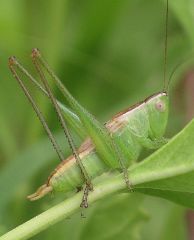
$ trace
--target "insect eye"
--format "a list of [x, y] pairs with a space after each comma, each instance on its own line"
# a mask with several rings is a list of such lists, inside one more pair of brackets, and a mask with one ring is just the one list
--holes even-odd
[[156, 103], [155, 106], [158, 111], [163, 112], [165, 111], [165, 106], [164, 102], [160, 101]]

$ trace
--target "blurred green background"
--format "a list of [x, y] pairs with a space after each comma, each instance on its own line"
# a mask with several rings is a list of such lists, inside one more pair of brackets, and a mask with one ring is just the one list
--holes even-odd
[[[0, 235], [47, 209], [65, 197], [61, 194], [52, 198], [48, 197], [36, 202], [31, 203], [26, 200], [26, 195], [34, 191], [47, 177], [59, 161], [31, 107], [8, 70], [7, 61], [9, 56], [16, 55], [20, 60], [32, 73], [36, 75], [30, 59], [30, 52], [33, 47], [38, 47], [55, 71], [75, 97], [102, 122], [107, 121], [114, 114], [156, 92], [161, 91], [163, 84], [164, 33], [166, 0], [160, 0], [69, 0], [43, 1], [8, 0], [0, 2], [0, 77], [0, 186]], [[85, 219], [80, 218], [79, 213], [40, 234], [32, 239], [116, 239], [175, 240], [191, 238], [192, 213], [186, 214], [186, 210], [181, 207], [164, 200], [140, 195], [123, 195], [115, 196], [97, 203], [87, 210]], [[188, 60], [193, 57], [194, 37], [194, 6], [192, 0], [169, 0], [169, 10], [168, 63], [167, 68], [168, 76], [176, 65], [184, 59]], [[187, 62], [177, 70], [172, 82], [170, 90], [170, 111], [169, 122], [166, 136], [171, 137], [182, 128], [193, 114], [194, 86], [192, 82], [194, 74], [192, 60]], [[68, 147], [49, 103], [35, 88], [31, 90], [39, 103], [59, 141], [63, 144], [65, 154], [69, 154]]]

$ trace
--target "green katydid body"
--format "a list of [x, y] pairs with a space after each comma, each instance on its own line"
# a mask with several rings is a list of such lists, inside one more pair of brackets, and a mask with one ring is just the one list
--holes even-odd
[[[129, 167], [133, 162], [137, 160], [143, 148], [148, 149], [156, 149], [166, 142], [163, 137], [166, 128], [168, 117], [168, 97], [166, 92], [160, 92], [148, 98], [136, 105], [131, 107], [125, 111], [122, 112], [113, 117], [105, 126], [115, 143], [118, 147], [123, 156], [125, 166]], [[73, 155], [72, 155], [59, 164], [52, 174], [49, 177], [46, 183], [39, 188], [36, 193], [35, 193], [27, 197], [31, 200], [36, 200], [51, 192], [60, 192], [58, 191], [68, 192], [80, 187], [84, 184], [84, 180], [81, 175], [80, 170]], [[79, 156], [90, 178], [92, 179], [111, 169], [120, 169], [119, 161], [111, 163], [103, 158], [93, 144], [93, 139], [88, 138], [80, 147], [78, 151]]]
[[[22, 89], [37, 115], [47, 134], [59, 158], [62, 162], [49, 177], [46, 183], [42, 186], [33, 194], [27, 197], [31, 200], [37, 200], [52, 191], [56, 192], [59, 191], [68, 192], [79, 187], [84, 186], [83, 196], [82, 201], [80, 206], [86, 208], [88, 207], [87, 199], [89, 192], [93, 190], [92, 179], [111, 169], [117, 169], [123, 172], [124, 179], [127, 187], [131, 190], [131, 183], [130, 183], [127, 169], [133, 162], [137, 160], [143, 148], [148, 149], [157, 149], [167, 141], [163, 137], [166, 128], [168, 116], [168, 97], [165, 91], [153, 95], [125, 111], [118, 114], [105, 125], [102, 124], [89, 113], [70, 93], [58, 77], [57, 77], [48, 64], [43, 58], [39, 50], [36, 47], [32, 52], [31, 56], [41, 81], [42, 85], [38, 83], [14, 57], [9, 57], [9, 66], [12, 73]], [[54, 108], [72, 152], [72, 156], [64, 160], [64, 156], [51, 131], [45, 119], [33, 98], [18, 74], [17, 69], [21, 72], [49, 98]], [[49, 83], [46, 78], [45, 71], [55, 83], [75, 114], [72, 118], [68, 110], [67, 112], [55, 97], [50, 88]], [[84, 132], [88, 138], [77, 151], [72, 137], [67, 127], [67, 123], [74, 124], [78, 124], [76, 127], [79, 131], [79, 124], [81, 123], [82, 132], [80, 135]], [[164, 90], [168, 89], [166, 81], [167, 34], [168, 12], [168, 0], [167, 0], [166, 21], [165, 55], [164, 62]], [[62, 115], [62, 109], [66, 115]]]

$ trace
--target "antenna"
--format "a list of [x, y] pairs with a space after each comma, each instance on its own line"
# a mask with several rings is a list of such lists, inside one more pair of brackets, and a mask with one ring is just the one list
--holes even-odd
[[168, 25], [169, 9], [169, 0], [167, 0], [166, 3], [166, 8], [165, 23], [165, 35], [164, 50], [164, 80], [163, 78], [164, 84], [164, 91], [168, 90], [167, 89], [166, 71], [167, 69], [167, 58], [168, 42]]
[[40, 121], [48, 136], [59, 158], [62, 162], [65, 159], [62, 152], [53, 135], [42, 113], [39, 109], [30, 93], [19, 76], [14, 68], [14, 66], [17, 66], [18, 62], [15, 57], [10, 57], [9, 60], [9, 67], [13, 75], [19, 84], [21, 88], [25, 94], [33, 108], [37, 115]]

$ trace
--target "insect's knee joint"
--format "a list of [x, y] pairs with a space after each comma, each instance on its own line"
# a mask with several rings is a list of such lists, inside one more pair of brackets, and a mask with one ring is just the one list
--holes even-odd
[[37, 48], [33, 48], [32, 51], [31, 57], [34, 58], [39, 58], [41, 55], [40, 50]]

